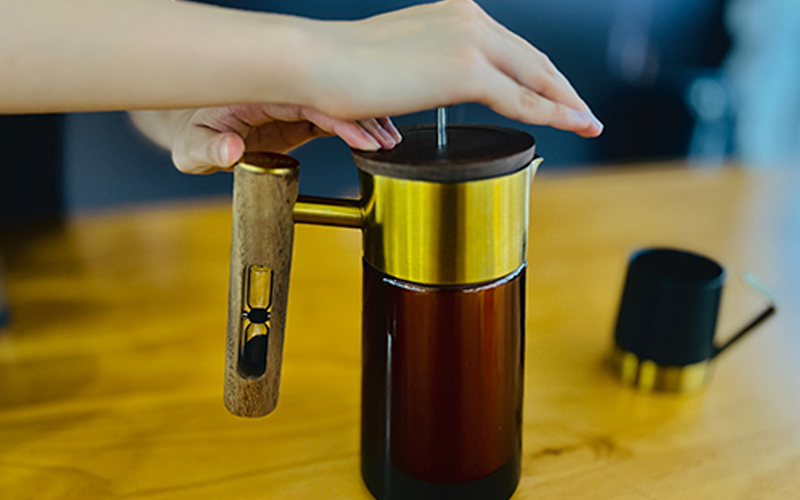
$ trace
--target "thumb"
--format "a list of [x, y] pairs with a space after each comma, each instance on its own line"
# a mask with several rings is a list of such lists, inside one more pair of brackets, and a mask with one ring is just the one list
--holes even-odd
[[219, 156], [224, 169], [228, 170], [237, 162], [242, 158], [246, 147], [245, 142], [240, 136], [234, 133], [221, 133], [220, 143], [218, 149]]
[[174, 139], [172, 151], [172, 159], [177, 169], [185, 173], [194, 174], [209, 174], [221, 170], [227, 170], [242, 157], [245, 147], [244, 140], [236, 134], [231, 132], [219, 132], [204, 126], [190, 122]]

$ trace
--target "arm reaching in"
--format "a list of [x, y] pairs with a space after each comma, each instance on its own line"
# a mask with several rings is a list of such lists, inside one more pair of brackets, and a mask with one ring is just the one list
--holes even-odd
[[252, 102], [307, 103], [303, 84], [313, 22], [288, 16], [258, 14], [188, 2], [163, 0], [3, 0], [0, 33], [0, 113], [22, 113], [154, 109], [185, 109]]
[[[243, 144], [250, 148], [250, 133], [270, 135], [270, 131], [306, 128], [297, 138], [336, 133], [353, 146], [372, 150], [373, 144], [357, 134], [359, 128], [375, 139], [382, 135], [373, 127], [386, 121], [372, 119], [464, 102], [479, 102], [512, 119], [569, 130], [586, 137], [599, 136], [602, 126], [570, 84], [545, 55], [495, 21], [471, 0], [450, 0], [422, 5], [354, 22], [324, 22], [289, 16], [247, 12], [179, 1], [153, 0], [4, 0], [0, 29], [0, 113], [24, 113], [135, 109], [197, 109], [193, 112], [172, 112], [137, 120], [156, 141], [174, 148], [204, 142], [198, 132], [214, 130], [231, 140], [229, 154]], [[242, 104], [263, 118], [247, 124], [246, 130], [208, 127], [209, 115], [220, 120], [220, 107], [234, 117], [243, 113]], [[204, 160], [181, 167], [188, 171], [207, 171], [229, 166], [219, 154], [216, 162]], [[206, 139], [224, 143], [220, 137], [205, 134]]]

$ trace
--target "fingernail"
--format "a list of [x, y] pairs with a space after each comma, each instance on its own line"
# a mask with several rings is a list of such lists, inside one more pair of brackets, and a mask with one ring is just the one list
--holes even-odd
[[400, 132], [390, 120], [387, 120], [384, 128], [390, 133], [396, 144], [400, 143], [403, 138]]
[[227, 138], [223, 138], [219, 149], [220, 157], [224, 166], [226, 167], [230, 165], [231, 162], [229, 158], [229, 149], [228, 142]]
[[591, 119], [594, 126], [601, 132], [604, 128], [604, 124], [593, 114], [591, 114]]
[[378, 127], [378, 132], [382, 141], [381, 145], [383, 148], [392, 149], [396, 144], [396, 142], [392, 135], [379, 124]]
[[377, 150], [381, 149], [380, 143], [371, 135], [367, 131], [362, 130], [362, 135], [370, 145], [361, 149], [366, 150]]
[[603, 130], [604, 126], [590, 111], [581, 111], [570, 109], [570, 119], [577, 128], [575, 130], [586, 130], [590, 128], [596, 129], [598, 133]]
[[584, 126], [580, 128], [586, 128], [587, 122], [592, 123], [592, 114], [587, 111], [580, 111], [573, 109], [569, 110], [570, 119], [575, 125]]

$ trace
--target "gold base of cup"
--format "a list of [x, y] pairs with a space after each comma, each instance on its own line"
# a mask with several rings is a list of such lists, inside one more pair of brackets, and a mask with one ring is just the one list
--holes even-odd
[[666, 366], [657, 364], [651, 360], [641, 359], [632, 353], [615, 346], [612, 356], [613, 366], [624, 385], [635, 388], [642, 392], [649, 392], [656, 391], [686, 394], [695, 392], [704, 387], [710, 377], [711, 365], [709, 361], [705, 361], [683, 366]]

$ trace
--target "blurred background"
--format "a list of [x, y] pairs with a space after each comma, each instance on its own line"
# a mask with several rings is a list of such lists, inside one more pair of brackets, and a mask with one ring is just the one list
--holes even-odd
[[[537, 152], [546, 158], [544, 172], [684, 157], [706, 169], [736, 161], [755, 169], [797, 165], [800, 155], [800, 20], [800, 3], [796, 0], [613, 0], [602, 2], [583, 0], [477, 0], [489, 14], [548, 54], [607, 126], [599, 139], [585, 140], [568, 133], [510, 122], [479, 105], [458, 105], [451, 110], [450, 122], [492, 123], [525, 129], [537, 138]], [[0, 116], [0, 145], [3, 151], [0, 169], [0, 229], [82, 212], [164, 200], [230, 194], [232, 177], [224, 172], [208, 176], [188, 176], [175, 171], [168, 155], [138, 134], [124, 112], [36, 116]], [[292, 153], [302, 164], [301, 193], [317, 195], [357, 195], [357, 176], [347, 147], [337, 138], [318, 139]], [[232, 0], [207, 3], [326, 19], [357, 19], [421, 2], [389, 0]], [[400, 125], [435, 121], [434, 111], [395, 118]]]

